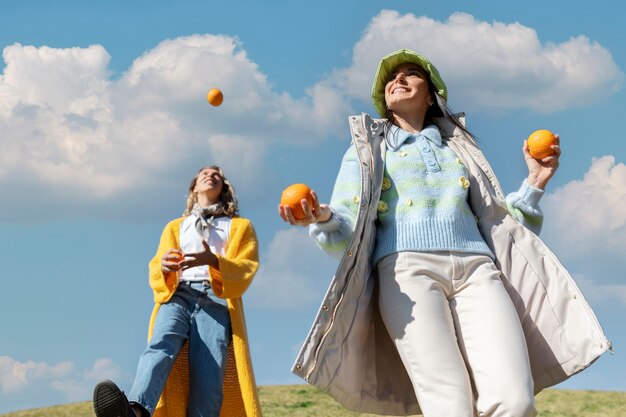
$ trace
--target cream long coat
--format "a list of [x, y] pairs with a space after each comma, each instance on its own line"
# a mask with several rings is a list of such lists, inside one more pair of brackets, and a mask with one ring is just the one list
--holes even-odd
[[[385, 156], [383, 120], [375, 120], [364, 114], [349, 117], [351, 133], [361, 164], [360, 207], [352, 239], [339, 265], [318, 313], [293, 367], [294, 373], [332, 396], [349, 410], [386, 415], [412, 415], [421, 413], [412, 385], [379, 314], [376, 278], [369, 262], [375, 239], [375, 223], [382, 182]], [[495, 263], [517, 310], [525, 333], [536, 392], [560, 382], [585, 368], [611, 347], [594, 314], [570, 275], [540, 238], [512, 218], [506, 210], [504, 194], [491, 168], [473, 140], [445, 119], [436, 120], [444, 139], [470, 171], [470, 201], [482, 235], [496, 257]]]

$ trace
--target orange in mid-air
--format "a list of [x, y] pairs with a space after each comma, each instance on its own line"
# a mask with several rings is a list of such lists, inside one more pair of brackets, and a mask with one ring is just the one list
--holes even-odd
[[313, 199], [311, 193], [311, 189], [305, 184], [298, 183], [291, 185], [283, 190], [280, 202], [281, 205], [289, 206], [295, 219], [304, 219], [305, 214], [301, 204], [302, 199], [306, 199], [312, 210], [313, 208]]
[[555, 136], [551, 131], [547, 130], [537, 130], [531, 134], [527, 140], [529, 149], [529, 153], [535, 158], [540, 160], [548, 156], [555, 154], [555, 151], [550, 147], [553, 145], [558, 145], [557, 140]]
[[210, 104], [214, 106], [219, 106], [222, 104], [223, 100], [223, 96], [222, 92], [218, 89], [216, 88], [212, 88], [208, 93], [207, 95], [207, 99]]

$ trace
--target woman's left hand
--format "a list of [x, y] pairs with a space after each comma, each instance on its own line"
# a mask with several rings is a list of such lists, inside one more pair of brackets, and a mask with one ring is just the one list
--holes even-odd
[[179, 262], [179, 265], [183, 271], [184, 270], [197, 266], [208, 265], [214, 268], [219, 268], [219, 263], [218, 259], [215, 255], [211, 250], [207, 242], [202, 240], [203, 250], [199, 252], [195, 253], [184, 254], [184, 260]]
[[523, 146], [523, 150], [525, 161], [528, 167], [529, 173], [528, 178], [528, 182], [531, 186], [544, 190], [548, 182], [553, 176], [558, 168], [560, 155], [561, 155], [560, 140], [558, 135], [555, 135], [558, 144], [552, 146], [552, 148], [555, 152], [555, 154], [544, 158], [540, 160], [536, 159], [530, 155], [527, 142], [525, 139]]

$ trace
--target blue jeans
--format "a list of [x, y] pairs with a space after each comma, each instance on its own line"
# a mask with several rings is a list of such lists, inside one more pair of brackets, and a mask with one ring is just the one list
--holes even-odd
[[136, 376], [128, 397], [129, 401], [138, 403], [152, 415], [161, 394], [174, 361], [185, 341], [189, 342], [189, 380], [188, 417], [219, 417], [223, 395], [222, 388], [227, 356], [227, 350], [231, 337], [230, 318], [226, 301], [217, 297], [207, 284], [181, 282], [170, 301], [160, 306], [153, 327], [153, 334], [146, 349], [140, 357]]

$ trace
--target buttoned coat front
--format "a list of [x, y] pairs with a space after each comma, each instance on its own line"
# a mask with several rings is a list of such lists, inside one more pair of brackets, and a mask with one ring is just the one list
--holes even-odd
[[[421, 413], [410, 379], [379, 315], [376, 272], [372, 267], [370, 257], [375, 243], [377, 210], [382, 184], [386, 147], [384, 141], [385, 119], [373, 119], [366, 114], [349, 117], [352, 140], [356, 148], [361, 168], [360, 206], [352, 238], [342, 258], [317, 315], [293, 367], [294, 373], [329, 394], [349, 410], [386, 415], [412, 415]], [[590, 307], [566, 269], [539, 237], [512, 218], [506, 209], [504, 194], [490, 166], [472, 138], [444, 118], [435, 121], [443, 139], [462, 161], [470, 173], [470, 203], [482, 235], [492, 251], [503, 282], [518, 312], [526, 338], [536, 393], [562, 381], [587, 367], [611, 347]]]

